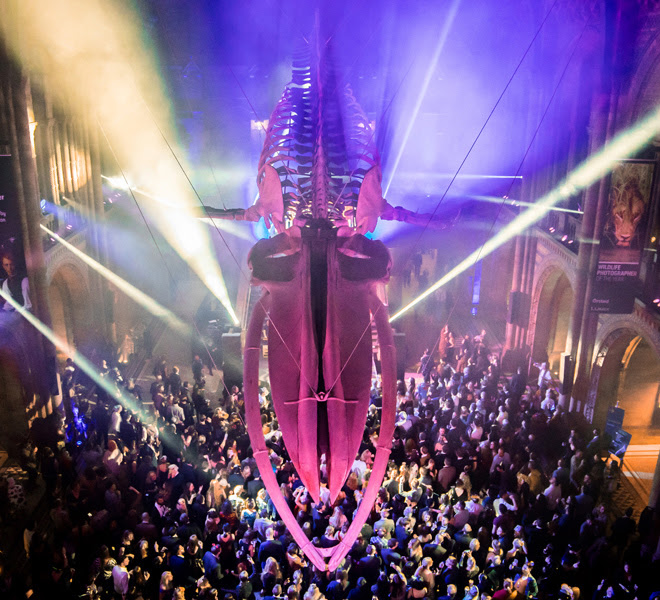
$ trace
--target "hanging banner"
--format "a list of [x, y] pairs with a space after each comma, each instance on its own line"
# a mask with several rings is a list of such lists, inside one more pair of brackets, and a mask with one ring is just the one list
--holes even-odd
[[[30, 309], [31, 307], [22, 238], [22, 234], [18, 203], [15, 187], [14, 176], [10, 155], [0, 155], [0, 285], [5, 292], [10, 294], [20, 305]], [[9, 310], [9, 306], [4, 300], [0, 299], [0, 310]]]
[[620, 161], [611, 174], [608, 213], [606, 223], [600, 240], [598, 265], [594, 281], [591, 302], [591, 312], [615, 314], [629, 314], [633, 310], [635, 291], [639, 275], [640, 262], [648, 228], [649, 210], [655, 163], [650, 161]]

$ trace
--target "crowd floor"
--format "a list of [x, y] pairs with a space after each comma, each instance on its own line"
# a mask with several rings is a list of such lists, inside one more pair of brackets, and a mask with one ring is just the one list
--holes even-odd
[[[635, 511], [634, 493], [606, 452], [607, 441], [576, 414], [565, 414], [552, 400], [553, 391], [521, 377], [505, 377], [483, 337], [465, 338], [464, 348], [447, 362], [426, 361], [415, 382], [400, 381], [397, 398], [397, 424], [389, 468], [371, 515], [340, 569], [333, 573], [313, 569], [295, 544], [264, 488], [244, 425], [244, 399], [240, 388], [225, 389], [218, 370], [193, 362], [185, 339], [163, 335], [135, 383], [123, 379], [121, 369], [108, 365], [102, 374], [112, 385], [135, 398], [131, 411], [100, 390], [92, 400], [74, 397], [64, 404], [66, 419], [51, 418], [55, 437], [24, 450], [20, 472], [7, 487], [2, 522], [3, 532], [21, 532], [9, 546], [5, 538], [0, 565], [0, 598], [176, 599], [293, 600], [359, 600], [416, 598], [482, 600], [611, 598], [644, 600], [660, 589], [652, 574], [660, 562], [656, 552], [660, 521], [652, 510]], [[322, 501], [315, 505], [298, 478], [283, 441], [266, 380], [260, 395], [263, 429], [282, 494], [304, 533], [320, 548], [340, 544], [369, 478], [379, 431], [381, 392], [377, 378], [373, 384], [364, 437], [349, 477], [336, 502], [328, 499], [325, 462], [321, 463]], [[63, 374], [65, 389], [75, 388], [76, 367], [72, 364]], [[85, 432], [71, 428], [74, 413], [81, 414]]]

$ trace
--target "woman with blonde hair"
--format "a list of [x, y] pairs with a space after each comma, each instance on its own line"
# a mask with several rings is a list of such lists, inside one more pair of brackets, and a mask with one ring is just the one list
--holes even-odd
[[136, 564], [141, 567], [146, 574], [148, 570], [151, 565], [153, 559], [151, 551], [148, 540], [141, 538], [138, 543], [138, 547], [136, 557]]
[[499, 539], [493, 539], [486, 558], [486, 561], [489, 562], [496, 556], [501, 558], [503, 553]]
[[212, 508], [219, 509], [223, 503], [227, 500], [228, 496], [229, 485], [226, 478], [226, 471], [221, 470], [210, 483], [207, 495], [207, 504]]
[[514, 538], [512, 546], [510, 550], [506, 554], [506, 558], [507, 562], [512, 562], [517, 559], [519, 565], [525, 562], [527, 558], [527, 551], [524, 539], [518, 538]]
[[272, 591], [275, 585], [282, 583], [282, 574], [277, 560], [273, 557], [268, 557], [264, 565], [261, 576], [262, 588], [262, 596], [272, 595]]
[[161, 576], [159, 588], [159, 600], [168, 600], [172, 597], [173, 581], [173, 575], [171, 571], [164, 571]]

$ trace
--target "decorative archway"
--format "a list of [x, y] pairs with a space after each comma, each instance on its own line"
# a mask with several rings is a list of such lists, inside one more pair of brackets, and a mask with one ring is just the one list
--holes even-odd
[[555, 261], [546, 266], [537, 280], [533, 297], [531, 319], [533, 327], [532, 359], [537, 362], [548, 361], [551, 370], [558, 370], [562, 353], [565, 349], [573, 300], [573, 286], [564, 269]]
[[655, 108], [657, 104], [657, 95], [660, 88], [660, 39], [656, 36], [652, 36], [642, 53], [637, 67], [631, 81], [629, 90], [625, 97], [626, 101], [622, 113], [622, 125], [630, 125]]
[[60, 338], [77, 347], [84, 343], [88, 337], [91, 320], [90, 299], [86, 279], [78, 265], [73, 262], [61, 262], [51, 277], [48, 290], [49, 304], [53, 330]]
[[660, 426], [660, 334], [644, 320], [635, 314], [618, 317], [612, 317], [606, 320], [597, 337], [596, 352], [593, 370], [597, 375], [593, 382], [591, 393], [594, 397], [592, 409], [594, 423], [600, 425], [604, 423], [609, 408], [619, 402], [619, 406], [625, 410], [624, 429], [642, 432]]

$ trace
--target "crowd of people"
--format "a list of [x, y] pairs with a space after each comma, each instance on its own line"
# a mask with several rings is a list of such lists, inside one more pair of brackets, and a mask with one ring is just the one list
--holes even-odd
[[[645, 600], [660, 587], [653, 575], [658, 529], [653, 510], [644, 511], [637, 524], [631, 511], [612, 519], [609, 503], [618, 483], [618, 465], [608, 459], [607, 440], [573, 414], [567, 414], [555, 403], [542, 403], [556, 392], [548, 385], [528, 384], [527, 373], [504, 378], [482, 335], [462, 337], [456, 352], [444, 353], [437, 367], [430, 352], [423, 365], [423, 377], [398, 384], [396, 429], [388, 471], [369, 519], [339, 570], [324, 573], [310, 565], [281, 521], [263, 485], [252, 454], [244, 419], [244, 397], [236, 386], [217, 399], [207, 399], [202, 361], [193, 363], [194, 382], [182, 382], [179, 370], [159, 361], [150, 391], [122, 378], [120, 371], [104, 366], [104, 378], [132, 402], [117, 402], [118, 395], [98, 388], [95, 403], [75, 399], [76, 366], [69, 361], [63, 377], [68, 399], [60, 440], [57, 436], [25, 452], [26, 465], [43, 477], [50, 509], [45, 523], [28, 518], [23, 537], [28, 564], [25, 575], [11, 568], [6, 556], [0, 563], [0, 598], [173, 599], [402, 600], [406, 598], [497, 600], [607, 598]], [[321, 503], [315, 504], [298, 479], [283, 442], [266, 383], [260, 394], [263, 430], [282, 494], [306, 535], [322, 548], [337, 545], [344, 536], [368, 480], [378, 439], [381, 404], [380, 382], [374, 382], [363, 441], [351, 473], [335, 503], [330, 504], [322, 471]], [[20, 515], [20, 497], [10, 507]]]

